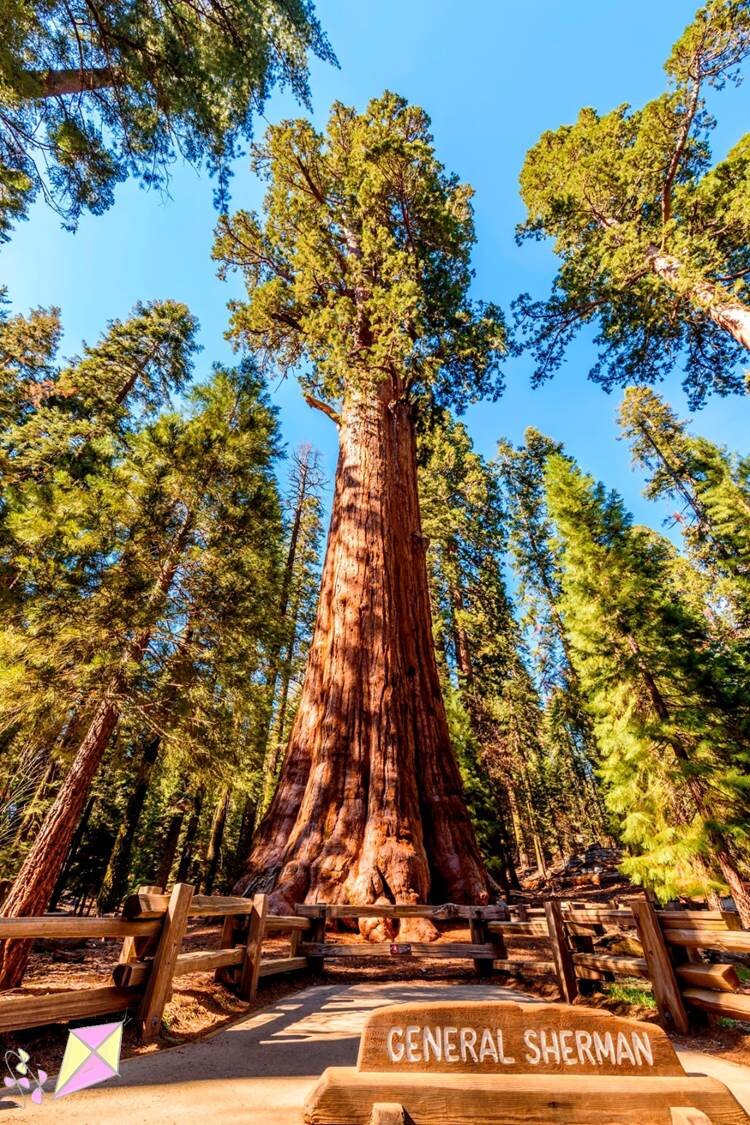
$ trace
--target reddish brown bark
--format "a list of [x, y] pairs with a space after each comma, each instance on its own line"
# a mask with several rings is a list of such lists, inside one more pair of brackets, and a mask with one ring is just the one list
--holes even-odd
[[[44, 912], [54, 890], [89, 793], [90, 787], [119, 716], [119, 708], [111, 696], [106, 696], [100, 703], [68, 773], [65, 778], [3, 906], [4, 916], [38, 915]], [[22, 979], [29, 953], [30, 942], [6, 940], [3, 944], [0, 966], [0, 988], [16, 987]]]
[[[45, 912], [64, 864], [93, 781], [111, 736], [119, 720], [128, 664], [141, 664], [150, 642], [153, 624], [138, 631], [124, 653], [122, 661], [97, 706], [88, 728], [77, 750], [71, 766], [3, 905], [4, 916], [35, 916]], [[156, 615], [173, 580], [189, 528], [190, 516], [187, 512], [148, 599], [147, 607]], [[0, 989], [16, 987], [22, 980], [30, 949], [30, 941], [6, 940], [0, 944]]]
[[340, 421], [339, 452], [332, 519], [323, 574], [318, 617], [301, 698], [275, 797], [261, 825], [237, 891], [257, 886], [274, 887], [274, 904], [288, 912], [295, 902], [413, 902], [440, 899], [478, 903], [487, 901], [489, 886], [462, 794], [460, 778], [450, 744], [433, 645], [425, 553], [418, 506], [414, 426], [406, 403], [392, 400], [387, 384], [344, 405]]
[[728, 333], [743, 347], [750, 351], [750, 308], [722, 287], [706, 280], [699, 280], [684, 289], [682, 278], [684, 271], [681, 263], [678, 258], [652, 247], [649, 253], [649, 261], [652, 269], [669, 287], [677, 291], [684, 291], [689, 300], [702, 309], [714, 323]]

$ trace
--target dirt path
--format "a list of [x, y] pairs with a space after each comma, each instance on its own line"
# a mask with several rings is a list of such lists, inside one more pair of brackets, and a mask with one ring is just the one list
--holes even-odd
[[[346, 986], [318, 986], [279, 1001], [211, 1037], [170, 1050], [122, 1061], [121, 1077], [99, 1087], [58, 1100], [47, 1094], [41, 1107], [9, 1108], [2, 1121], [26, 1120], [31, 1125], [139, 1125], [143, 1122], [176, 1125], [186, 1122], [247, 1122], [253, 1125], [300, 1125], [302, 1104], [309, 1089], [327, 1065], [354, 1065], [363, 1022], [372, 1009], [388, 1003], [412, 1001], [503, 999], [534, 1001], [534, 997], [495, 985], [462, 985], [365, 982]], [[750, 1113], [750, 1069], [692, 1051], [680, 1053], [687, 1070], [715, 1075], [728, 1085]]]

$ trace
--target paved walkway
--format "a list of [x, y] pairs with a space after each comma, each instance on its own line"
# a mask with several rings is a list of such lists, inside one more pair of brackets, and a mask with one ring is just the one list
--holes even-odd
[[[41, 1108], [27, 1102], [23, 1109], [11, 1109], [0, 1118], [5, 1123], [23, 1119], [30, 1125], [121, 1125], [197, 1123], [246, 1122], [250, 1125], [300, 1125], [303, 1100], [322, 1071], [330, 1065], [355, 1065], [361, 1029], [370, 1010], [388, 1003], [415, 1001], [503, 999], [534, 1000], [530, 996], [494, 985], [456, 986], [434, 982], [419, 984], [365, 982], [350, 986], [319, 986], [291, 996], [202, 1041], [157, 1053], [122, 1061], [121, 1077], [98, 1087], [57, 1100], [46, 1094]], [[750, 1113], [750, 1069], [694, 1052], [680, 1052], [687, 1071], [709, 1074], [723, 1080]]]

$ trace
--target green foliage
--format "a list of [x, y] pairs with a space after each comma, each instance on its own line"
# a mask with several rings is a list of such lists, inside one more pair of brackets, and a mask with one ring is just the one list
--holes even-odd
[[647, 984], [635, 978], [630, 979], [626, 978], [605, 985], [606, 996], [613, 1001], [655, 1010], [657, 1006], [652, 991]]
[[[466, 429], [445, 415], [422, 435], [420, 446], [420, 491], [424, 531], [428, 537], [434, 628], [441, 663], [451, 730], [480, 844], [499, 878], [498, 852], [507, 865], [513, 850], [524, 866], [546, 853], [567, 854], [598, 835], [597, 800], [592, 769], [571, 728], [569, 692], [546, 681], [542, 699], [531, 669], [533, 665], [505, 583], [504, 571], [508, 527], [517, 528], [501, 498], [501, 474], [474, 451]], [[530, 472], [534, 467], [517, 454], [513, 464]], [[537, 524], [544, 521], [541, 502], [533, 514]], [[538, 574], [529, 569], [530, 582]]]
[[247, 301], [232, 302], [232, 337], [272, 360], [283, 371], [296, 370], [309, 401], [331, 412], [355, 394], [367, 395], [385, 381], [392, 387], [394, 399], [424, 396], [459, 407], [500, 390], [497, 362], [505, 338], [499, 310], [470, 301], [468, 294], [471, 278], [469, 259], [474, 237], [470, 189], [445, 172], [435, 156], [426, 113], [388, 92], [370, 103], [362, 115], [338, 103], [333, 106], [326, 133], [320, 134], [304, 119], [268, 127], [264, 142], [253, 150], [253, 169], [268, 181], [263, 217], [243, 211], [220, 221], [214, 253], [223, 275], [238, 268], [247, 284]]
[[750, 138], [744, 136], [720, 163], [712, 167], [708, 139], [714, 123], [705, 107], [705, 89], [735, 79], [750, 47], [750, 7], [747, 0], [710, 0], [678, 41], [666, 65], [670, 89], [638, 110], [624, 105], [602, 115], [591, 108], [582, 108], [576, 123], [545, 133], [527, 154], [520, 180], [527, 216], [518, 237], [551, 237], [561, 264], [550, 298], [539, 302], [524, 294], [515, 305], [520, 327], [536, 358], [536, 381], [549, 377], [562, 362], [567, 345], [584, 324], [596, 325], [599, 354], [589, 376], [609, 388], [618, 383], [659, 381], [678, 364], [684, 364], [686, 388], [692, 401], [699, 404], [710, 390], [725, 394], [744, 388], [740, 362], [746, 358], [747, 339], [728, 327], [720, 312], [730, 306], [738, 307], [749, 324], [750, 228]]
[[727, 618], [731, 634], [740, 631], [746, 638], [750, 629], [750, 461], [729, 452], [704, 438], [692, 435], [662, 398], [646, 388], [628, 388], [620, 410], [620, 422], [624, 437], [629, 440], [634, 462], [648, 474], [645, 494], [650, 498], [668, 498], [679, 503], [678, 520], [691, 558], [711, 585], [710, 594], [706, 599], [717, 619]]
[[[100, 342], [61, 366], [54, 362], [57, 318], [43, 314], [6, 320], [3, 340], [10, 393], [0, 436], [0, 468], [3, 474], [2, 565], [9, 576], [0, 641], [0, 724], [5, 750], [0, 785], [13, 829], [5, 851], [6, 863], [14, 866], [30, 841], [30, 821], [45, 810], [103, 691], [116, 689], [121, 722], [93, 791], [94, 806], [68, 878], [85, 890], [101, 875], [141, 759], [145, 739], [158, 735], [161, 742], [153, 792], [174, 790], [176, 779], [189, 777], [189, 790], [212, 795], [231, 784], [239, 799], [257, 783], [262, 761], [256, 733], [263, 723], [269, 656], [276, 643], [283, 532], [275, 468], [279, 452], [276, 418], [259, 375], [249, 359], [232, 368], [217, 367], [205, 382], [192, 383], [196, 323], [183, 306], [167, 302], [141, 307], [124, 323], [114, 322]], [[17, 779], [24, 772], [37, 779], [36, 793], [19, 795]], [[155, 804], [157, 820], [167, 798]]]
[[597, 774], [598, 748], [571, 656], [569, 640], [560, 609], [562, 575], [560, 556], [546, 504], [545, 469], [549, 457], [561, 452], [561, 446], [531, 427], [525, 431], [523, 447], [515, 448], [505, 440], [498, 444], [497, 468], [506, 510], [510, 552], [518, 585], [518, 601], [524, 612], [522, 626], [530, 648], [531, 665], [542, 696], [544, 712], [538, 742], [545, 751], [539, 753], [535, 789], [544, 793], [542, 800], [550, 811], [548, 823], [552, 837], [562, 828], [568, 850], [572, 848], [575, 835], [581, 844], [603, 839], [607, 834], [606, 818]]
[[601, 754], [607, 804], [619, 821], [621, 837], [632, 852], [623, 867], [632, 878], [653, 888], [664, 900], [678, 893], [701, 893], [722, 883], [721, 854], [746, 854], [749, 830], [747, 807], [750, 703], [735, 653], [713, 642], [705, 617], [680, 595], [670, 575], [674, 550], [653, 532], [633, 525], [619, 498], [581, 473], [570, 460], [558, 454], [547, 460], [547, 503], [559, 540], [562, 580], [560, 607], [583, 697], [593, 718]]
[[289, 86], [300, 100], [308, 102], [307, 61], [310, 52], [330, 62], [336, 62], [308, 0], [216, 0], [209, 5], [182, 2], [163, 4], [148, 0], [107, 0], [93, 4], [80, 0], [9, 0], [2, 6], [0, 61], [0, 237], [6, 236], [13, 221], [23, 216], [38, 193], [59, 212], [67, 226], [74, 227], [82, 210], [100, 213], [111, 205], [116, 184], [132, 174], [149, 186], [166, 187], [171, 163], [181, 157], [218, 175], [218, 198], [225, 200], [229, 165], [251, 133], [253, 113], [260, 112], [271, 89], [278, 83]]

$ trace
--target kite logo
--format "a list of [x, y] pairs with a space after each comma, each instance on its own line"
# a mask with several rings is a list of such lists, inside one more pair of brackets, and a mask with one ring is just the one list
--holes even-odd
[[117, 1022], [77, 1028], [70, 1031], [55, 1089], [55, 1097], [61, 1097], [90, 1087], [119, 1074], [119, 1067], [123, 1029], [123, 1022]]
[[[4, 1085], [7, 1090], [13, 1090], [20, 1095], [23, 1100], [25, 1094], [30, 1092], [33, 1103], [41, 1104], [43, 1093], [43, 1084], [48, 1076], [44, 1070], [39, 1069], [36, 1076], [30, 1066], [30, 1055], [22, 1048], [17, 1052], [9, 1051], [5, 1052], [5, 1063], [10, 1075], [4, 1077]], [[14, 1057], [18, 1061], [11, 1070], [11, 1061]], [[32, 1082], [35, 1083], [32, 1090]]]

